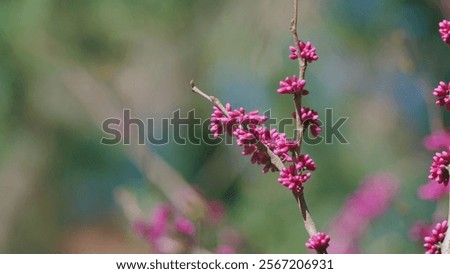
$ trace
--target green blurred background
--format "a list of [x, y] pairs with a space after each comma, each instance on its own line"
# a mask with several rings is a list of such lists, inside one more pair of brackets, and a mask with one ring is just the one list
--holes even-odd
[[[110, 146], [101, 145], [101, 121], [121, 114], [116, 109], [129, 108], [136, 118], [170, 118], [174, 110], [181, 109], [182, 115], [195, 107], [197, 117], [208, 118], [212, 108], [207, 102], [190, 92], [189, 81], [194, 78], [201, 89], [236, 107], [243, 106], [247, 109], [271, 110], [274, 117], [290, 117], [293, 103], [288, 96], [277, 96], [278, 80], [297, 73], [297, 63], [288, 59], [288, 47], [293, 41], [288, 27], [292, 16], [292, 1], [133, 0], [1, 0], [0, 8], [0, 253], [68, 253], [89, 252], [110, 253], [147, 252], [146, 244], [131, 233], [130, 224], [116, 198], [117, 189], [126, 189], [137, 196], [144, 209], [165, 197], [159, 187], [175, 176], [189, 182], [208, 198], [223, 201], [228, 211], [228, 223], [242, 231], [248, 246], [245, 252], [268, 253], [303, 253], [306, 236], [292, 194], [276, 182], [277, 173], [262, 175], [260, 167], [250, 165], [236, 146], [178, 145], [173, 142], [162, 146], [149, 147], [151, 154], [172, 167], [169, 172], [148, 179], [122, 145]], [[399, 0], [300, 0], [299, 23], [299, 38], [315, 43], [320, 59], [308, 67], [307, 77], [310, 94], [305, 101], [323, 116], [326, 108], [333, 108], [335, 117], [350, 117], [341, 130], [350, 144], [323, 144], [303, 147], [315, 160], [318, 166], [306, 190], [307, 201], [318, 226], [324, 230], [348, 197], [366, 176], [381, 172], [392, 172], [401, 180], [401, 189], [389, 211], [373, 223], [362, 241], [361, 251], [367, 253], [423, 253], [422, 247], [408, 238], [409, 227], [418, 219], [430, 220], [438, 204], [419, 200], [416, 194], [417, 187], [425, 183], [432, 154], [423, 148], [422, 139], [438, 126], [441, 119], [448, 124], [449, 120], [433, 104], [431, 93], [439, 80], [449, 81], [450, 49], [441, 41], [437, 30], [439, 21], [450, 18], [450, 3], [444, 0], [415, 1]]]

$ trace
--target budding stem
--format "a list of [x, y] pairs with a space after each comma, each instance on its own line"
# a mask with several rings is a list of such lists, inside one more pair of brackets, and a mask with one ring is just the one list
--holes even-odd
[[[305, 228], [308, 233], [310, 237], [312, 237], [317, 234], [318, 231], [310, 213], [305, 199], [303, 189], [299, 192], [292, 191], [295, 198], [304, 223]], [[298, 0], [294, 0], [294, 14], [291, 23], [290, 29], [293, 37], [294, 45], [297, 49], [299, 66], [299, 79], [304, 81], [307, 67], [307, 63], [305, 59], [300, 57], [300, 48], [298, 35], [297, 31], [298, 11]], [[297, 134], [296, 139], [298, 143], [298, 146], [296, 151], [297, 157], [301, 155], [301, 146], [303, 141], [303, 137], [304, 129], [301, 120], [302, 96], [303, 95], [300, 93], [295, 94], [293, 99], [296, 113], [296, 126]], [[327, 253], [325, 248], [321, 253]], [[317, 249], [316, 252], [320, 252]]]

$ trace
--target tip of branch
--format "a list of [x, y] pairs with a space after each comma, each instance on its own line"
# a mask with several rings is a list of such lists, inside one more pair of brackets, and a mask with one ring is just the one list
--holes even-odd
[[194, 80], [191, 80], [190, 83], [191, 87], [194, 87], [195, 85]]

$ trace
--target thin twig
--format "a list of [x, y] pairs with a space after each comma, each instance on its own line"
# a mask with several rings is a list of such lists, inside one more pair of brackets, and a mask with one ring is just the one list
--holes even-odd
[[296, 94], [293, 98], [296, 114], [296, 139], [298, 146], [296, 152], [299, 156], [300, 154], [301, 148], [304, 130], [304, 129], [303, 125], [301, 121], [302, 95], [300, 94]]
[[269, 155], [271, 163], [278, 171], [282, 170], [285, 167], [281, 159], [271, 150], [264, 144], [260, 142], [256, 143], [258, 150], [263, 151], [264, 151]]
[[223, 113], [225, 116], [229, 117], [228, 111], [226, 109], [220, 101], [219, 99], [213, 96], [210, 96], [204, 93], [204, 92], [197, 88], [193, 80], [190, 81], [191, 89], [193, 92], [198, 94], [206, 99], [217, 106]]
[[307, 61], [299, 56], [301, 51], [300, 52], [298, 33], [297, 34], [298, 14], [298, 0], [294, 0], [294, 13], [293, 17], [291, 21], [290, 30], [293, 36], [294, 44], [297, 50], [299, 67], [299, 79], [305, 79], [305, 75], [307, 66]]
[[[293, 192], [295, 199], [296, 199], [299, 210], [301, 212], [303, 220], [304, 221], [306, 230], [310, 237], [312, 237], [318, 233], [316, 226], [309, 211], [304, 195], [304, 194], [303, 190], [299, 192]], [[318, 253], [328, 254], [326, 249], [322, 249], [320, 250], [316, 250], [317, 254]]]
[[295, 197], [300, 211], [304, 220], [306, 229], [308, 233], [311, 237], [317, 234], [317, 229], [309, 211], [304, 195], [304, 194], [303, 190], [299, 192], [293, 192], [294, 196]]
[[[307, 66], [306, 60], [300, 57], [300, 53], [299, 40], [297, 31], [298, 17], [298, 0], [294, 0], [294, 13], [293, 17], [291, 21], [290, 30], [293, 36], [294, 46], [296, 47], [297, 51], [299, 67], [299, 80], [305, 79], [305, 75]], [[301, 112], [302, 94], [295, 94], [293, 98], [296, 112], [296, 124], [297, 134], [296, 140], [299, 145], [297, 149], [297, 154], [300, 154], [301, 144], [303, 136], [303, 126], [301, 122]]]
[[[446, 236], [444, 239], [444, 240], [441, 247], [441, 253], [444, 254], [450, 254], [450, 229], [447, 229]], [[449, 225], [450, 222], [450, 187], [449, 190], [449, 203], [448, 216], [447, 221]]]

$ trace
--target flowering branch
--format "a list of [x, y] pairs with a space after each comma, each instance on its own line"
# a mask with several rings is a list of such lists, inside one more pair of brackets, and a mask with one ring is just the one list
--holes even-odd
[[[449, 193], [449, 203], [448, 216], [447, 220], [437, 224], [433, 230], [431, 235], [424, 238], [425, 242], [424, 246], [427, 250], [426, 253], [437, 254], [441, 253], [446, 254], [450, 254], [450, 233], [448, 230], [448, 225], [450, 221], [450, 190]], [[433, 183], [441, 184], [446, 187], [449, 185], [450, 175], [450, 147], [444, 151], [436, 153], [429, 171], [430, 173], [428, 177]], [[444, 106], [447, 111], [450, 111], [450, 82], [446, 83], [447, 82], [440, 81], [438, 86], [433, 90], [433, 94], [436, 98], [436, 105]], [[439, 23], [439, 32], [443, 42], [450, 46], [450, 21], [444, 20]]]
[[[306, 56], [302, 57], [302, 47], [305, 48], [305, 44], [299, 40], [297, 31], [298, 13], [298, 0], [294, 0], [294, 14], [291, 21], [290, 30], [292, 34], [295, 48], [291, 47], [292, 57], [297, 57], [299, 65], [299, 80], [305, 83], [305, 75], [307, 67], [307, 60]], [[303, 191], [292, 191], [303, 218], [305, 227], [310, 237], [314, 237], [318, 232], [307, 206]], [[298, 144], [296, 151], [296, 155], [301, 155], [301, 147], [304, 131], [304, 126], [302, 122], [302, 96], [309, 93], [299, 92], [294, 94], [293, 98], [295, 109], [296, 128], [297, 132], [296, 140]], [[319, 249], [315, 249], [319, 253], [327, 253], [326, 248]]]
[[287, 77], [281, 83], [276, 93], [293, 95], [294, 100], [296, 125], [297, 134], [295, 140], [286, 139], [286, 133], [280, 133], [275, 129], [270, 129], [262, 125], [268, 118], [259, 114], [258, 110], [247, 112], [244, 108], [232, 109], [230, 104], [223, 105], [218, 99], [205, 93], [196, 87], [194, 81], [190, 82], [192, 91], [201, 96], [213, 104], [213, 112], [211, 116], [211, 125], [210, 130], [216, 139], [224, 133], [237, 138], [237, 145], [243, 148], [241, 155], [251, 155], [251, 162], [260, 165], [264, 165], [263, 173], [270, 171], [279, 171], [278, 182], [291, 190], [295, 198], [306, 229], [310, 237], [305, 246], [321, 254], [327, 253], [330, 237], [324, 233], [318, 232], [307, 206], [303, 191], [303, 184], [307, 182], [312, 175], [311, 172], [316, 169], [316, 165], [309, 155], [301, 153], [301, 147], [304, 131], [308, 129], [315, 138], [321, 130], [319, 125], [317, 112], [307, 107], [302, 107], [302, 96], [310, 93], [304, 88], [306, 84], [305, 75], [307, 64], [318, 59], [315, 47], [309, 42], [304, 43], [298, 39], [297, 30], [297, 23], [298, 3], [294, 0], [294, 16], [291, 22], [291, 31], [296, 45], [289, 48], [291, 52], [289, 58], [293, 60], [297, 59], [299, 63], [299, 76]]
[[[437, 105], [445, 106], [448, 111], [450, 111], [450, 103], [448, 97], [450, 93], [450, 83], [446, 83], [441, 81], [438, 86], [433, 93], [438, 99], [436, 102]], [[450, 21], [444, 20], [439, 23], [439, 32], [444, 43], [450, 46]], [[445, 237], [442, 243], [441, 248], [441, 252], [444, 254], [450, 254], [450, 232], [446, 231]], [[447, 228], [450, 221], [450, 189], [449, 191], [449, 203], [447, 223]], [[449, 175], [449, 170], [450, 163], [446, 161], [446, 174]], [[448, 183], [448, 176], [447, 178], [447, 185]]]
[[[315, 224], [310, 213], [305, 199], [303, 191], [293, 191], [294, 196], [296, 200], [304, 222], [305, 227], [310, 237], [314, 237], [317, 233], [317, 229]], [[218, 98], [209, 95], [200, 90], [195, 84], [193, 80], [191, 80], [190, 85], [193, 92], [201, 96], [219, 108], [226, 117], [231, 118], [231, 117], [227, 109], [223, 105]], [[277, 171], [282, 171], [285, 167], [281, 158], [274, 153], [268, 146], [258, 141], [257, 145], [258, 149], [268, 154], [270, 158], [270, 163], [275, 167]], [[321, 253], [326, 253], [326, 248], [320, 252]]]

